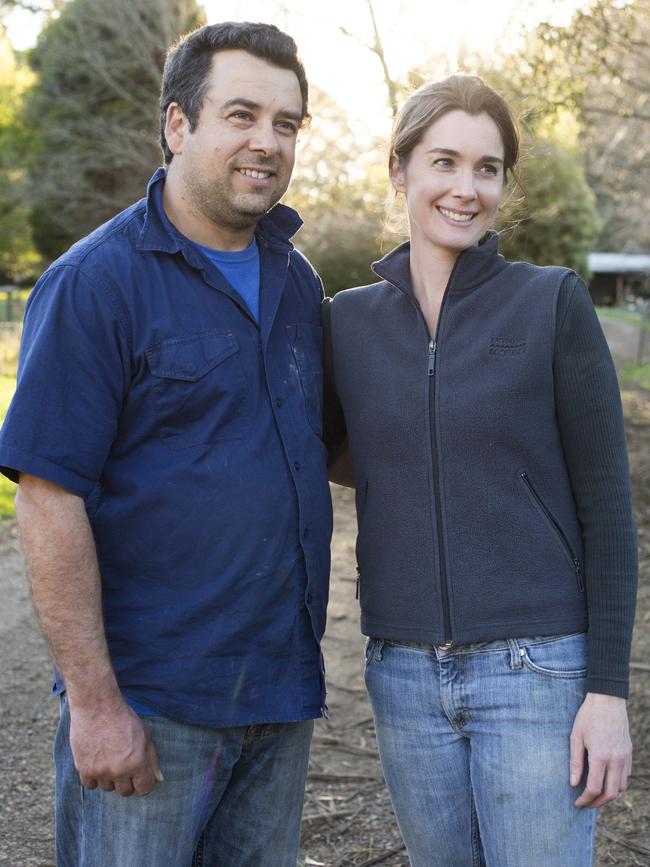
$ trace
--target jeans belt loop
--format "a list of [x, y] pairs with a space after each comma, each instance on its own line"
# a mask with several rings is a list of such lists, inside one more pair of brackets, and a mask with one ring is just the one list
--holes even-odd
[[375, 644], [373, 653], [375, 662], [381, 662], [383, 657], [382, 653], [384, 645], [384, 639], [377, 639]]
[[522, 658], [524, 651], [519, 645], [517, 639], [508, 639], [507, 641], [510, 653], [510, 663], [512, 669], [519, 669], [523, 668], [523, 663]]

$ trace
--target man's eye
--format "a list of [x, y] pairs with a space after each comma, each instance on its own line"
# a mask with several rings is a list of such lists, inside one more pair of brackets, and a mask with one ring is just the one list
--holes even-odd
[[244, 121], [248, 121], [252, 120], [252, 116], [250, 112], [242, 111], [236, 111], [231, 114], [230, 117], [237, 120]]
[[276, 121], [276, 127], [285, 132], [292, 134], [296, 134], [298, 129], [297, 124], [292, 121]]

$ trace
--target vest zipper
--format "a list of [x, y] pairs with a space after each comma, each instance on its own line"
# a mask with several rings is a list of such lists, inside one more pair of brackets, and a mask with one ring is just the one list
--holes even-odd
[[543, 501], [537, 492], [527, 472], [521, 470], [519, 474], [530, 495], [553, 529], [557, 538], [566, 554], [574, 569], [579, 590], [583, 593], [585, 589], [582, 574], [582, 568], [580, 562], [576, 556], [566, 535], [558, 522]]
[[439, 342], [440, 325], [445, 305], [452, 281], [463, 253], [461, 252], [453, 266], [443, 296], [434, 337], [429, 334], [428, 326], [421, 309], [414, 296], [408, 291], [404, 292], [415, 308], [425, 327], [428, 337], [427, 370], [429, 402], [429, 413], [432, 437], [431, 446], [436, 528], [437, 532], [440, 585], [444, 640], [440, 646], [450, 650], [453, 646], [449, 600], [449, 591], [446, 570], [446, 562], [442, 529], [442, 512], [440, 500], [440, 489], [438, 459], [438, 441], [435, 408], [435, 383], [436, 359]]
[[[442, 514], [440, 474], [438, 455], [438, 433], [435, 403], [436, 393], [436, 364], [439, 341], [440, 328], [449, 291], [460, 260], [462, 256], [462, 252], [456, 260], [449, 277], [443, 296], [439, 312], [434, 338], [429, 341], [428, 373], [429, 379], [429, 409], [432, 437], [431, 447], [433, 471], [434, 499], [438, 545], [438, 553], [443, 627], [444, 645], [445, 649], [449, 649], [453, 646], [449, 594], [449, 588], [446, 567], [446, 555], [444, 543]], [[420, 314], [424, 319], [421, 309]]]

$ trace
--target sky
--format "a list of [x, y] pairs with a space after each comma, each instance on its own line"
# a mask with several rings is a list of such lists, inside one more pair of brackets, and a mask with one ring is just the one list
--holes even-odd
[[[329, 0], [325, 3], [291, 0], [203, 0], [209, 24], [221, 20], [249, 20], [271, 22], [289, 32], [297, 41], [310, 83], [326, 91], [344, 109], [352, 124], [378, 135], [385, 135], [391, 121], [379, 59], [362, 44], [371, 42], [373, 33], [366, 0]], [[542, 19], [565, 25], [576, 8], [586, 5], [587, 0], [436, 0], [411, 0], [405, 3], [394, 0], [374, 0], [373, 6], [385, 49], [388, 66], [393, 77], [401, 78], [412, 66], [426, 64], [434, 55], [438, 58], [431, 74], [437, 76], [459, 69], [459, 56], [463, 49], [488, 57], [514, 46], [524, 27], [531, 27]], [[15, 12], [7, 18], [9, 36], [16, 49], [33, 46], [43, 17], [24, 12]], [[342, 26], [352, 35], [346, 36], [341, 31]]]

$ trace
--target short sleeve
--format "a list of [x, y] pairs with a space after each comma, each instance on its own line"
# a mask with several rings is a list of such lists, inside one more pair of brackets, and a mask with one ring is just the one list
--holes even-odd
[[17, 482], [20, 473], [29, 473], [65, 487], [79, 497], [88, 495], [100, 477], [117, 430], [120, 410], [130, 377], [128, 341], [115, 297], [107, 287], [99, 285], [74, 265], [58, 265], [46, 272], [31, 293], [26, 310], [20, 352], [16, 390], [0, 434], [0, 471]]

